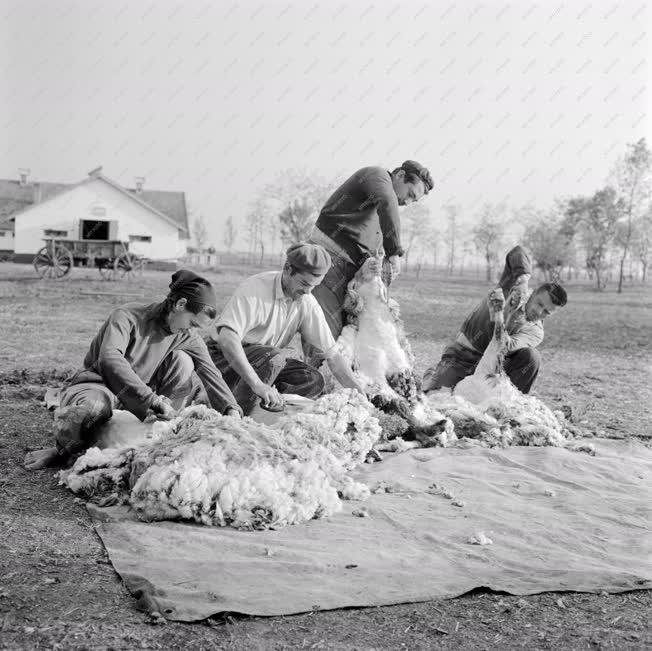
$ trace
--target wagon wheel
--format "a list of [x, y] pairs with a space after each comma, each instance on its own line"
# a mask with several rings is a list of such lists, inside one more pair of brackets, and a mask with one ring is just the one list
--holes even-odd
[[142, 273], [143, 267], [143, 262], [141, 259], [127, 255], [123, 255], [116, 258], [114, 262], [114, 279], [119, 280], [126, 280], [130, 281], [134, 279], [137, 273]]
[[35, 257], [33, 263], [36, 271], [40, 278], [49, 279], [60, 279], [67, 275], [73, 265], [73, 258], [72, 254], [65, 246], [50, 244], [42, 248]]

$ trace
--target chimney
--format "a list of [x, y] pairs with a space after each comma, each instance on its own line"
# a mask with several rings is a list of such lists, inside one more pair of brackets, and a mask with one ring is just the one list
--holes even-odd
[[33, 186], [33, 202], [34, 204], [42, 202], [41, 201], [42, 195], [40, 182], [34, 182], [32, 188]]
[[137, 194], [141, 194], [143, 189], [143, 185], [145, 181], [145, 177], [135, 177], [135, 189]]
[[19, 168], [18, 173], [19, 171], [19, 182], [21, 187], [25, 187], [27, 184], [27, 180], [30, 173], [30, 169], [24, 168]]

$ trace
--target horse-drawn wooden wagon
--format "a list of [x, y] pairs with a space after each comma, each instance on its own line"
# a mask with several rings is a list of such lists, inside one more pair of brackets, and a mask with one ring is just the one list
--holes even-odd
[[143, 256], [129, 251], [129, 243], [117, 240], [81, 240], [50, 238], [45, 238], [46, 245], [39, 250], [32, 262], [39, 277], [46, 279], [61, 279], [68, 275], [72, 266], [96, 267], [103, 279], [110, 280], [130, 280], [144, 269], [146, 261]]

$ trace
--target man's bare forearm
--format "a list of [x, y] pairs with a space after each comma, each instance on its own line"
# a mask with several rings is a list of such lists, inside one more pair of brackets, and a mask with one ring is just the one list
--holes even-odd
[[239, 337], [236, 332], [223, 326], [218, 333], [217, 342], [224, 356], [231, 367], [246, 383], [252, 389], [260, 385], [262, 381], [248, 361]]
[[355, 377], [352, 370], [342, 355], [338, 353], [327, 360], [328, 365], [336, 380], [345, 388], [349, 388], [356, 389], [365, 396], [364, 390]]

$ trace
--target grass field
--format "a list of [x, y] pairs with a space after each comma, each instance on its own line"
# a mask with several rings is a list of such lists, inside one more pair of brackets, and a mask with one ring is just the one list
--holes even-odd
[[[642, 648], [649, 634], [646, 623], [652, 600], [647, 591], [621, 595], [545, 594], [524, 599], [479, 591], [459, 599], [382, 608], [315, 613], [289, 618], [219, 618], [195, 625], [148, 626], [113, 571], [84, 509], [68, 492], [56, 486], [52, 471], [28, 473], [20, 467], [26, 448], [47, 444], [51, 417], [39, 403], [46, 385], [55, 385], [80, 364], [95, 331], [112, 308], [128, 301], [154, 301], [165, 294], [170, 274], [149, 271], [134, 283], [106, 283], [95, 272], [76, 268], [68, 281], [40, 282], [29, 265], [0, 264], [0, 649], [60, 648], [310, 648], [314, 649], [483, 648]], [[584, 285], [570, 285], [568, 306], [546, 322], [546, 338], [540, 349], [545, 363], [534, 391], [549, 404], [571, 404], [576, 418], [601, 436], [652, 438], [652, 337], [652, 291], [628, 287], [621, 296], [612, 291], [598, 293]], [[456, 332], [467, 312], [489, 288], [477, 279], [403, 275], [390, 290], [400, 303], [420, 371], [437, 360], [444, 345]], [[239, 281], [258, 269], [234, 267], [207, 273], [224, 301]]]

